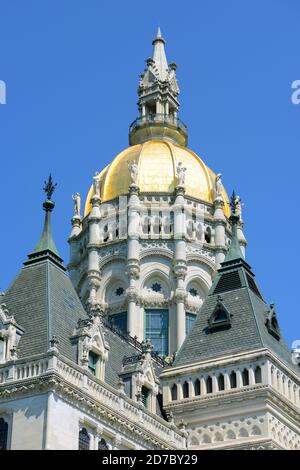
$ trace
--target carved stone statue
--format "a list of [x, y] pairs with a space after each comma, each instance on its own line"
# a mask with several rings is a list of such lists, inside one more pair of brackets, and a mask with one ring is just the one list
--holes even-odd
[[96, 172], [94, 178], [93, 176], [93, 180], [94, 194], [99, 197], [100, 197], [100, 183], [99, 172]]
[[138, 168], [137, 164], [133, 161], [129, 163], [128, 162], [129, 173], [130, 171], [131, 183], [132, 185], [136, 185], [137, 187], [138, 175]]
[[239, 217], [240, 220], [242, 220], [242, 205], [241, 198], [237, 195], [236, 194], [235, 201], [235, 215]]
[[81, 205], [81, 198], [79, 193], [78, 192], [74, 195], [72, 195], [72, 198], [74, 202], [74, 207], [75, 215], [79, 217], [80, 217]]
[[178, 185], [180, 186], [184, 186], [185, 182], [185, 177], [186, 169], [187, 168], [183, 167], [183, 163], [180, 161], [179, 161], [176, 169], [177, 173], [178, 181]]
[[222, 174], [220, 173], [216, 175], [215, 182], [215, 196], [216, 198], [220, 198], [222, 195], [223, 186], [221, 176], [222, 178]]

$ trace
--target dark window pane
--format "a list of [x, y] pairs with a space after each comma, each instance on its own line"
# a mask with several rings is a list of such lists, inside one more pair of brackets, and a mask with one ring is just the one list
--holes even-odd
[[188, 335], [196, 318], [196, 314], [186, 313], [186, 335]]
[[0, 418], [0, 450], [7, 450], [8, 428], [8, 423], [2, 418]]
[[111, 316], [110, 318], [113, 325], [115, 326], [126, 333], [127, 331], [127, 312], [120, 312], [120, 313], [112, 315]]
[[150, 339], [153, 346], [153, 350], [164, 356], [168, 355], [168, 344], [169, 314], [168, 310], [150, 309], [145, 310], [145, 339]]
[[90, 446], [90, 438], [86, 429], [84, 428], [82, 428], [79, 433], [79, 450], [89, 450]]

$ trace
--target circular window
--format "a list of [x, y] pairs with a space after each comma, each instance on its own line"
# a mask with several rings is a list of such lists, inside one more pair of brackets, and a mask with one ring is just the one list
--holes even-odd
[[124, 293], [124, 288], [122, 287], [118, 287], [115, 292], [116, 296], [122, 296]]
[[190, 295], [194, 297], [196, 297], [198, 294], [197, 290], [194, 288], [190, 288], [189, 291]]
[[154, 283], [151, 288], [154, 292], [161, 292], [162, 288], [160, 284], [158, 283]]

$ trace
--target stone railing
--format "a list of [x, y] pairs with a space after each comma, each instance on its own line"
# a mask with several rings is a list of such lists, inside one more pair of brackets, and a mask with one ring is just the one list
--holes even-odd
[[59, 377], [72, 386], [77, 388], [79, 393], [83, 393], [105, 407], [110, 413], [120, 417], [123, 415], [127, 422], [137, 426], [152, 434], [157, 439], [162, 441], [168, 446], [179, 448], [185, 448], [185, 439], [182, 434], [178, 431], [174, 425], [165, 421], [128, 397], [123, 393], [119, 392], [109, 385], [92, 376], [89, 371], [77, 366], [67, 359], [60, 356], [55, 352], [49, 352], [46, 356], [38, 357], [32, 361], [17, 360], [11, 361], [5, 365], [0, 366], [0, 391], [3, 386], [30, 380], [34, 380], [54, 374]]

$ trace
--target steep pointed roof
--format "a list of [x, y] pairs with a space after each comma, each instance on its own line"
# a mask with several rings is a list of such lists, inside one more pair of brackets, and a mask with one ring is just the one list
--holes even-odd
[[51, 213], [54, 207], [54, 202], [49, 198], [44, 202], [43, 207], [46, 212], [44, 228], [40, 239], [36, 247], [25, 262], [23, 267], [5, 294], [4, 300], [9, 310], [19, 324], [24, 328], [25, 332], [22, 336], [18, 346], [18, 357], [27, 357], [38, 354], [44, 353], [50, 348], [50, 340], [55, 336], [58, 341], [58, 348], [61, 353], [70, 359], [75, 359], [70, 339], [79, 319], [87, 318], [87, 315], [70, 280], [65, 271], [62, 260], [59, 256], [51, 233]]
[[166, 79], [168, 72], [168, 64], [165, 51], [165, 41], [162, 37], [160, 27], [158, 27], [158, 29], [156, 37], [152, 42], [153, 46], [153, 55], [152, 57], [154, 61], [158, 71], [159, 75], [159, 79], [163, 81]]
[[43, 204], [43, 208], [45, 212], [44, 228], [43, 229], [42, 234], [36, 246], [32, 252], [28, 256], [28, 260], [23, 264], [28, 265], [40, 261], [43, 259], [50, 259], [64, 269], [62, 262], [62, 258], [59, 256], [57, 248], [52, 236], [51, 219], [51, 214], [55, 206], [55, 204], [51, 199], [53, 193], [57, 184], [53, 184], [52, 176], [50, 175], [48, 180], [49, 181], [45, 182], [44, 190], [47, 194], [47, 198]]
[[[219, 270], [206, 299], [199, 312], [192, 328], [181, 347], [174, 362], [175, 366], [202, 361], [223, 356], [231, 356], [238, 353], [249, 352], [262, 348], [268, 349], [289, 366], [299, 373], [299, 369], [293, 364], [290, 351], [278, 327], [274, 306], [266, 303], [256, 283], [255, 278], [250, 266], [246, 262], [238, 245], [237, 230], [238, 217], [234, 215], [231, 218], [233, 239], [227, 255]], [[271, 316], [274, 320], [275, 329], [270, 327]], [[222, 309], [224, 314], [222, 319]]]

